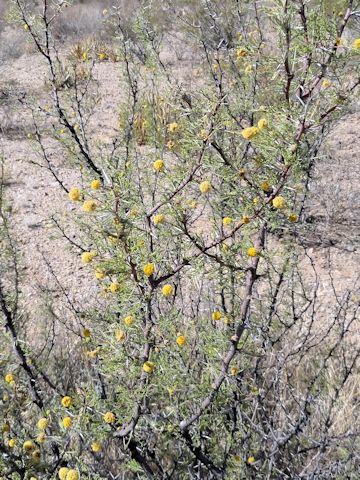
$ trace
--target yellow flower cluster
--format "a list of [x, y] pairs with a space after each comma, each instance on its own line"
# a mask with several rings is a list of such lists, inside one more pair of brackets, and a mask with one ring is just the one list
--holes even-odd
[[135, 320], [133, 316], [131, 315], [129, 315], [124, 318], [124, 323], [128, 326], [130, 326], [134, 324]]
[[186, 337], [183, 335], [179, 335], [176, 340], [177, 345], [180, 346], [184, 346], [186, 342]]
[[154, 170], [158, 171], [158, 172], [163, 170], [165, 165], [163, 160], [159, 159], [157, 160], [153, 163], [153, 166]]
[[96, 190], [100, 188], [101, 186], [101, 181], [99, 179], [95, 179], [91, 182], [90, 187], [91, 185], [91, 189]]
[[268, 122], [266, 118], [261, 118], [258, 122], [258, 129], [261, 130], [268, 127]]
[[231, 225], [231, 224], [233, 220], [231, 217], [224, 217], [223, 220], [223, 224], [224, 226], [228, 226]]
[[178, 123], [174, 122], [168, 125], [168, 132], [173, 133], [177, 131], [178, 127]]
[[71, 397], [69, 396], [64, 396], [61, 401], [61, 403], [64, 408], [68, 408], [72, 406], [73, 405], [73, 401]]
[[62, 480], [79, 480], [80, 478], [78, 471], [74, 469], [70, 469], [66, 467], [61, 467], [58, 472], [59, 479]]
[[358, 38], [354, 40], [353, 44], [353, 48], [359, 50], [360, 48], [360, 38]]
[[276, 196], [272, 201], [273, 206], [277, 209], [281, 209], [285, 207], [286, 202], [284, 197], [280, 196]]
[[67, 429], [71, 427], [72, 425], [72, 420], [69, 416], [63, 418], [62, 423], [63, 427]]
[[97, 205], [96, 201], [91, 199], [92, 200], [88, 200], [84, 201], [82, 208], [83, 211], [87, 213], [90, 213], [95, 211], [97, 207]]
[[165, 215], [163, 214], [157, 214], [152, 217], [152, 222], [153, 220], [154, 225], [158, 225], [159, 224], [164, 223], [165, 219]]
[[40, 430], [46, 430], [49, 424], [49, 420], [47, 418], [43, 417], [44, 418], [40, 418], [37, 425]]
[[68, 195], [69, 199], [72, 201], [79, 201], [81, 196], [81, 192], [80, 188], [76, 187], [72, 187], [69, 192]]
[[245, 138], [246, 140], [250, 140], [259, 132], [259, 128], [254, 126], [252, 127], [248, 127], [244, 129], [241, 133], [244, 139]]
[[9, 373], [4, 376], [5, 382], [9, 383], [9, 384], [15, 381], [14, 378], [13, 374], [11, 373]]
[[35, 447], [34, 443], [30, 440], [26, 440], [23, 444], [23, 449], [26, 450], [24, 451], [29, 453], [32, 452], [35, 448]]
[[83, 333], [84, 338], [89, 339], [91, 336], [91, 331], [89, 329], [85, 328], [82, 333]]
[[115, 332], [115, 337], [117, 341], [121, 342], [125, 340], [126, 336], [125, 332], [123, 330], [119, 329], [118, 328]]
[[150, 374], [151, 373], [154, 371], [155, 367], [154, 363], [150, 361], [146, 361], [143, 365], [143, 369], [145, 372]]
[[111, 292], [111, 293], [115, 293], [119, 291], [120, 289], [120, 284], [116, 282], [112, 282], [109, 287], [109, 288]]
[[105, 423], [110, 424], [114, 423], [116, 419], [115, 414], [109, 411], [103, 415], [103, 419]]
[[166, 297], [171, 296], [173, 293], [173, 286], [169, 284], [165, 284], [162, 288], [162, 294]]
[[99, 441], [95, 441], [91, 443], [91, 450], [96, 453], [100, 452], [102, 450], [102, 446], [100, 442]]
[[211, 189], [212, 187], [210, 182], [208, 181], [204, 181], [199, 184], [199, 189], [201, 193], [208, 193]]
[[219, 321], [221, 319], [222, 315], [222, 314], [219, 310], [215, 310], [212, 314], [211, 317], [212, 315], [212, 320], [215, 321]]
[[249, 257], [256, 257], [258, 253], [256, 248], [253, 246], [248, 248], [247, 253]]
[[249, 52], [244, 48], [242, 47], [238, 47], [236, 51], [236, 55], [237, 59], [243, 58], [247, 56], [248, 56]]
[[149, 277], [154, 274], [155, 268], [154, 264], [152, 263], [147, 263], [143, 268], [144, 274], [148, 277]]
[[8, 444], [9, 448], [14, 448], [16, 443], [16, 439], [12, 438], [8, 440]]
[[266, 193], [270, 191], [271, 190], [271, 186], [268, 181], [265, 181], [261, 183], [260, 187], [262, 191]]
[[104, 270], [100, 269], [96, 269], [95, 274], [96, 279], [100, 280], [105, 278], [106, 274]]
[[83, 252], [81, 256], [82, 262], [87, 264], [89, 263], [96, 257], [97, 253], [94, 251], [90, 251], [88, 252]]

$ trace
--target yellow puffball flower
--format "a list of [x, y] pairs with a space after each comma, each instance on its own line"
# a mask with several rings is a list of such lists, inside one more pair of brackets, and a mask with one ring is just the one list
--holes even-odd
[[32, 454], [32, 456], [31, 456], [34, 463], [39, 463], [41, 456], [41, 451], [39, 449], [35, 450]]
[[238, 47], [236, 51], [236, 55], [237, 59], [243, 58], [247, 56], [248, 56], [248, 52], [245, 48], [241, 47]]
[[99, 54], [99, 60], [102, 61], [106, 59], [107, 57], [106, 53], [102, 52]]
[[189, 207], [193, 209], [195, 209], [197, 207], [197, 203], [196, 200], [192, 200], [189, 204]]
[[163, 214], [157, 214], [152, 217], [152, 222], [153, 220], [154, 225], [158, 225], [159, 224], [164, 223], [165, 219], [165, 215]]
[[66, 477], [69, 471], [69, 468], [65, 467], [61, 467], [59, 470], [58, 475], [59, 479], [62, 480], [66, 480]]
[[247, 216], [243, 216], [242, 221], [243, 224], [248, 224], [250, 222], [250, 218]]
[[271, 190], [271, 186], [268, 181], [265, 181], [261, 183], [260, 187], [263, 192], [265, 192], [265, 193], [270, 191]]
[[81, 255], [81, 259], [83, 263], [87, 264], [89, 263], [96, 257], [97, 253], [95, 251], [92, 251], [88, 252], [83, 252]]
[[41, 432], [43, 433], [41, 433], [37, 436], [36, 441], [39, 443], [44, 443], [46, 439], [46, 437], [45, 433]]
[[30, 480], [38, 480], [37, 477], [32, 476], [31, 478], [30, 476]]
[[322, 83], [322, 87], [326, 89], [327, 88], [331, 86], [332, 82], [328, 79], [324, 79]]
[[91, 450], [96, 453], [100, 452], [102, 449], [102, 444], [100, 442], [96, 441], [95, 441], [91, 443]]
[[158, 171], [158, 172], [163, 170], [165, 165], [163, 160], [159, 159], [157, 160], [153, 163], [153, 166], [154, 170]]
[[250, 257], [256, 257], [258, 253], [256, 248], [254, 247], [249, 247], [247, 251], [247, 255]]
[[184, 346], [186, 342], [186, 337], [182, 335], [181, 335], [177, 337], [176, 341], [177, 345], [182, 346]]
[[103, 419], [105, 423], [110, 424], [114, 423], [116, 419], [115, 414], [109, 411], [103, 415]]
[[87, 213], [88, 213], [92, 212], [96, 210], [97, 204], [95, 200], [87, 200], [83, 202], [82, 210]]
[[66, 428], [66, 429], [71, 427], [72, 425], [72, 420], [69, 416], [63, 418], [62, 423], [63, 427]]
[[96, 269], [95, 274], [96, 279], [100, 280], [105, 278], [106, 274], [105, 271], [100, 269]]
[[84, 338], [89, 339], [91, 336], [91, 331], [89, 329], [85, 328], [82, 333], [84, 337]]
[[258, 122], [258, 126], [259, 130], [261, 130], [267, 127], [268, 126], [268, 122], [266, 118], [261, 118]]
[[360, 38], [356, 39], [355, 39], [353, 43], [353, 48], [358, 50], [359, 48], [360, 50]]
[[169, 150], [172, 150], [175, 146], [175, 142], [171, 140], [169, 141], [168, 141], [166, 145]]
[[215, 310], [216, 311], [212, 312], [212, 315], [211, 316], [213, 321], [217, 321], [221, 319], [222, 315], [222, 314], [219, 310]]
[[126, 336], [125, 332], [123, 330], [119, 329], [118, 328], [115, 332], [115, 337], [117, 341], [121, 342], [125, 340]]
[[112, 293], [115, 293], [119, 291], [120, 289], [120, 284], [116, 282], [113, 282], [111, 283], [109, 288]]
[[88, 53], [86, 52], [85, 51], [82, 55], [82, 59], [85, 60], [89, 59], [88, 58]]
[[16, 439], [12, 438], [8, 440], [8, 444], [9, 448], [14, 448], [16, 443]]
[[69, 396], [64, 396], [61, 401], [61, 403], [63, 407], [67, 408], [71, 407], [73, 403], [73, 399]]
[[101, 181], [99, 179], [96, 179], [92, 180], [90, 185], [91, 187], [91, 189], [96, 190], [100, 188], [101, 186]]
[[2, 431], [5, 433], [9, 433], [10, 431], [10, 426], [9, 422], [5, 422], [2, 428]]
[[249, 458], [248, 456], [247, 463], [250, 465], [254, 464], [256, 460], [255, 459], [253, 456], [250, 456]]
[[72, 187], [69, 192], [68, 195], [69, 199], [72, 201], [79, 201], [81, 196], [81, 192], [80, 188], [76, 187]]
[[203, 193], [208, 193], [211, 189], [212, 187], [210, 182], [208, 181], [204, 181], [200, 183], [199, 188], [200, 192]]
[[155, 269], [155, 265], [152, 263], [147, 263], [143, 268], [144, 274], [148, 277], [149, 277], [154, 274]]
[[258, 127], [254, 127], [248, 127], [242, 130], [241, 135], [247, 140], [249, 140], [253, 138], [259, 131]]
[[66, 476], [66, 480], [79, 480], [80, 477], [78, 472], [77, 471], [77, 470], [72, 469], [70, 470], [69, 470]]
[[237, 375], [239, 371], [239, 367], [235, 366], [233, 367], [232, 367], [230, 371], [233, 376]]
[[277, 209], [281, 209], [285, 207], [285, 198], [281, 196], [276, 196], [272, 201], [273, 206]]
[[290, 215], [289, 213], [288, 219], [290, 222], [295, 223], [298, 221], [298, 215], [295, 213], [291, 213]]
[[37, 425], [40, 430], [44, 430], [48, 427], [49, 423], [49, 420], [47, 418], [43, 417], [44, 418], [40, 418]]
[[34, 450], [35, 446], [33, 442], [30, 440], [28, 440], [23, 443], [23, 448], [26, 452], [30, 452]]
[[133, 316], [131, 315], [129, 315], [124, 318], [124, 323], [128, 326], [130, 326], [134, 324], [135, 320]]
[[152, 373], [154, 371], [155, 367], [154, 363], [150, 361], [146, 361], [143, 365], [143, 370], [147, 373]]
[[222, 222], [224, 226], [227, 226], [231, 225], [231, 224], [233, 220], [231, 217], [224, 217]]
[[168, 132], [173, 133], [176, 131], [177, 131], [178, 127], [178, 123], [174, 122], [169, 124], [167, 130], [168, 128]]
[[162, 294], [166, 297], [171, 296], [173, 294], [173, 290], [174, 290], [172, 285], [168, 284], [167, 284], [162, 287]]
[[4, 378], [5, 382], [9, 383], [9, 384], [13, 382], [14, 381], [14, 377], [12, 373], [9, 373], [5, 375]]

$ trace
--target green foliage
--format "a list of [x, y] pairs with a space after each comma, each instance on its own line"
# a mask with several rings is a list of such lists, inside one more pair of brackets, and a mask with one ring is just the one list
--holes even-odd
[[[358, 307], [347, 306], [347, 314], [336, 317], [342, 328], [330, 322], [314, 361], [313, 340], [319, 326], [312, 310], [317, 293], [299, 271], [301, 247], [297, 242], [304, 198], [311, 170], [327, 132], [345, 112], [358, 83], [357, 49], [336, 40], [344, 35], [347, 20], [329, 12], [326, 2], [317, 2], [319, 8], [297, 1], [271, 2], [265, 7], [246, 2], [200, 2], [186, 6], [165, 2], [162, 9], [173, 16], [173, 31], [164, 36], [148, 7], [139, 9], [133, 23], [125, 26], [116, 8], [111, 14], [125, 94], [119, 109], [119, 131], [108, 141], [96, 140], [89, 120], [96, 111], [97, 84], [93, 77], [94, 60], [78, 45], [72, 53], [74, 78], [65, 90], [59, 85], [65, 65], [43, 38], [52, 37], [46, 15], [27, 16], [26, 6], [18, 1], [19, 17], [48, 63], [54, 103], [45, 113], [48, 130], [79, 174], [78, 191], [64, 180], [58, 181], [76, 205], [70, 217], [75, 234], [70, 238], [60, 220], [55, 223], [81, 260], [81, 252], [97, 252], [84, 258], [89, 285], [96, 273], [98, 297], [92, 308], [84, 305], [61, 325], [56, 315], [57, 334], [40, 349], [23, 346], [26, 363], [3, 358], [2, 374], [13, 373], [14, 381], [2, 380], [3, 418], [11, 426], [1, 450], [8, 478], [56, 478], [60, 467], [75, 469], [82, 478], [237, 478], [296, 478], [303, 473], [324, 478], [333, 468], [340, 479], [350, 464], [359, 465], [345, 453], [351, 446], [351, 426], [347, 424], [342, 442], [330, 429], [333, 414], [360, 354], [346, 335]], [[177, 33], [183, 50], [201, 52], [197, 58], [198, 77], [185, 84], [162, 58]], [[24, 440], [37, 438], [36, 422], [44, 415], [50, 420], [45, 442], [35, 441], [42, 454], [40, 462], [22, 448]], [[345, 346], [349, 357], [339, 376], [331, 378], [331, 366], [341, 361]], [[9, 336], [5, 343], [22, 342], [21, 331]], [[73, 399], [72, 405], [64, 406], [60, 399], [66, 395]], [[148, 276], [143, 267], [154, 263], [154, 273]], [[63, 417], [72, 417], [71, 428], [64, 428]], [[86, 62], [86, 75], [79, 78], [79, 67]], [[32, 141], [43, 146], [37, 128]], [[96, 440], [103, 445], [98, 453], [91, 446]], [[314, 451], [322, 456], [318, 466], [313, 460]], [[16, 438], [16, 447], [9, 448], [8, 438]], [[154, 167], [157, 160], [164, 161], [163, 169]], [[17, 322], [17, 312], [12, 308], [12, 321]], [[67, 341], [66, 354], [59, 352]]]

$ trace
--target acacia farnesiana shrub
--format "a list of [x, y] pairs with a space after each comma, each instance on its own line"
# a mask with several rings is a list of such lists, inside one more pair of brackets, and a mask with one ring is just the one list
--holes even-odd
[[[76, 237], [67, 234], [67, 225], [55, 214], [53, 221], [87, 270], [89, 282], [97, 278], [99, 297], [94, 307], [77, 311], [77, 325], [69, 356], [60, 363], [49, 357], [44, 365], [27, 344], [3, 361], [3, 399], [4, 433], [2, 461], [11, 478], [93, 478], [200, 478], [354, 478], [359, 465], [355, 411], [347, 412], [341, 428], [334, 427], [349, 386], [353, 383], [359, 351], [350, 338], [358, 308], [346, 294], [328, 321], [318, 313], [316, 272], [304, 278], [301, 267], [305, 255], [298, 240], [309, 176], [324, 138], [353, 100], [359, 81], [358, 63], [360, 42], [352, 28], [358, 5], [351, 1], [341, 3], [338, 10], [329, 12], [327, 2], [311, 3], [300, 1], [225, 3], [206, 2], [196, 5], [165, 2], [159, 8], [172, 17], [172, 31], [159, 33], [151, 8], [140, 9], [133, 24], [124, 26], [118, 8], [106, 13], [118, 41], [121, 98], [116, 136], [105, 141], [108, 131], [94, 131], [90, 118], [96, 114], [98, 89], [95, 79], [99, 59], [77, 54], [63, 61], [51, 42], [51, 6], [44, 2], [43, 14], [32, 14], [20, 0], [13, 17], [25, 28], [48, 64], [53, 106], [37, 111], [34, 101], [26, 103], [35, 117], [31, 140], [41, 148], [45, 165], [64, 191], [64, 205], [76, 206], [70, 217], [76, 228]], [[8, 344], [21, 337], [21, 326], [16, 327], [18, 298], [10, 298], [11, 284], [1, 285], [2, 309], [8, 331]], [[79, 174], [78, 185], [68, 185], [48, 156], [48, 136], [59, 143], [59, 152]], [[181, 50], [191, 52], [197, 63], [192, 71], [172, 53], [181, 41]], [[65, 61], [76, 79], [67, 89], [60, 87]], [[67, 368], [75, 373], [64, 381]], [[21, 408], [27, 412], [23, 418], [17, 414]]]

